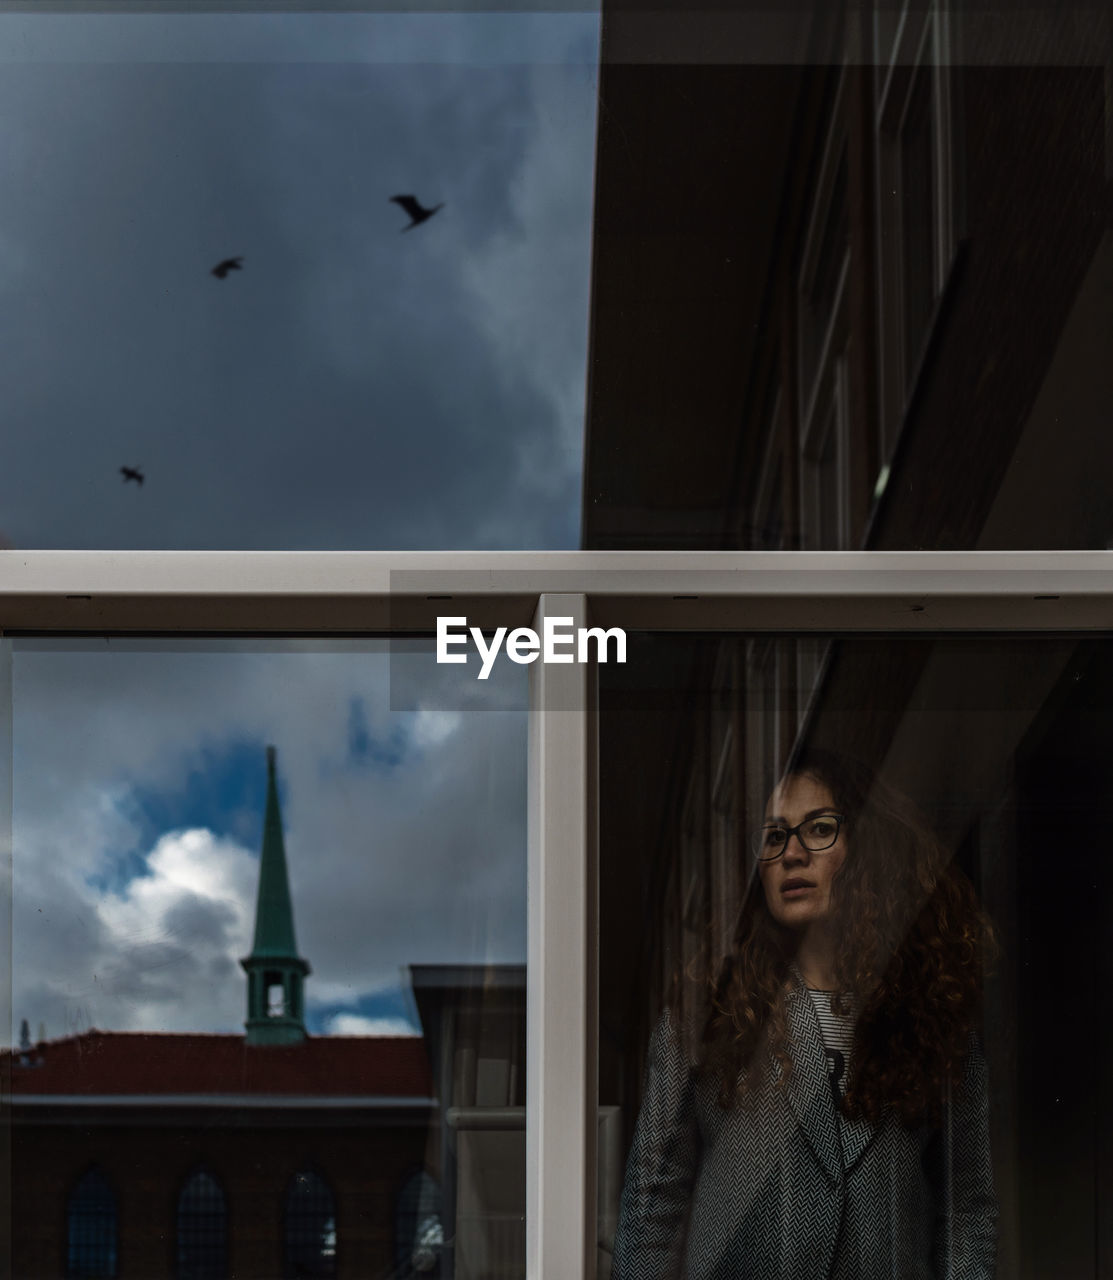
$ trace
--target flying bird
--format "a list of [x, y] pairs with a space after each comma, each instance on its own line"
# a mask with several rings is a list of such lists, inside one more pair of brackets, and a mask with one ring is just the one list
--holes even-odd
[[242, 269], [243, 257], [239, 256], [226, 259], [217, 264], [211, 271], [212, 275], [221, 280], [225, 279], [230, 271]]
[[409, 224], [401, 229], [404, 232], [411, 230], [434, 215], [440, 209], [444, 207], [443, 202], [429, 208], [423, 207], [414, 195], [396, 195], [389, 198], [393, 202], [397, 204], [409, 215], [412, 220]]
[[138, 467], [121, 466], [119, 470], [123, 478], [125, 484], [132, 480], [140, 486], [144, 483], [144, 475], [142, 469]]

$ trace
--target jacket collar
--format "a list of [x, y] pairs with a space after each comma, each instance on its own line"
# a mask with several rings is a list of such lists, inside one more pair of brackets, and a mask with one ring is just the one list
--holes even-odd
[[855, 1167], [876, 1135], [876, 1126], [864, 1118], [850, 1120], [841, 1114], [835, 1102], [817, 1015], [799, 972], [793, 967], [792, 986], [787, 997], [787, 1016], [793, 1067], [787, 1089], [790, 1107], [818, 1162], [830, 1181], [835, 1184]]

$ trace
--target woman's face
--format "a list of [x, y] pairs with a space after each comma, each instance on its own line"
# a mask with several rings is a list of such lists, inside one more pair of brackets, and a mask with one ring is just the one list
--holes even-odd
[[[779, 858], [758, 863], [769, 912], [778, 923], [795, 930], [803, 930], [826, 919], [829, 913], [831, 885], [848, 852], [844, 826], [833, 846], [818, 852], [806, 850], [794, 833]], [[770, 797], [764, 822], [792, 828], [805, 821], [826, 814], [838, 814], [839, 810], [827, 785], [808, 775], [792, 775], [781, 782]]]

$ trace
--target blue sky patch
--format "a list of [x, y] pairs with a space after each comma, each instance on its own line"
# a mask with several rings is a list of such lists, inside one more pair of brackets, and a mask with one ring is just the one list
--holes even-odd
[[357, 695], [349, 699], [347, 727], [347, 758], [349, 765], [376, 768], [383, 772], [389, 772], [402, 764], [407, 754], [409, 736], [400, 724], [394, 724], [385, 737], [377, 737], [372, 731], [367, 712], [365, 700]]
[[306, 1028], [310, 1034], [326, 1034], [330, 1020], [338, 1014], [351, 1014], [369, 1018], [400, 1018], [408, 1021], [416, 1032], [420, 1032], [421, 1028], [415, 1002], [409, 989], [398, 987], [384, 989], [357, 997], [350, 1001], [315, 1004], [311, 999], [307, 1002], [306, 1017]]
[[[110, 869], [89, 879], [90, 886], [100, 891], [121, 893], [132, 880], [149, 873], [145, 857], [166, 832], [194, 828], [206, 828], [221, 838], [232, 839], [257, 855], [260, 846], [266, 793], [265, 744], [261, 741], [242, 739], [201, 747], [183, 773], [180, 786], [168, 790], [137, 782], [130, 787], [128, 811], [137, 828], [136, 842], [129, 850], [121, 850]], [[279, 786], [282, 799], [281, 759], [279, 763]]]

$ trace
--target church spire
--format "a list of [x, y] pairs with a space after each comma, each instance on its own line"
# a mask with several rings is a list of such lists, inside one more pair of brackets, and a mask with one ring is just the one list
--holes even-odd
[[303, 983], [310, 970], [309, 964], [298, 956], [286, 863], [282, 822], [277, 789], [275, 747], [267, 746], [267, 794], [252, 954], [240, 961], [248, 977], [246, 1036], [247, 1044], [268, 1045], [299, 1043], [306, 1038], [303, 1016]]

